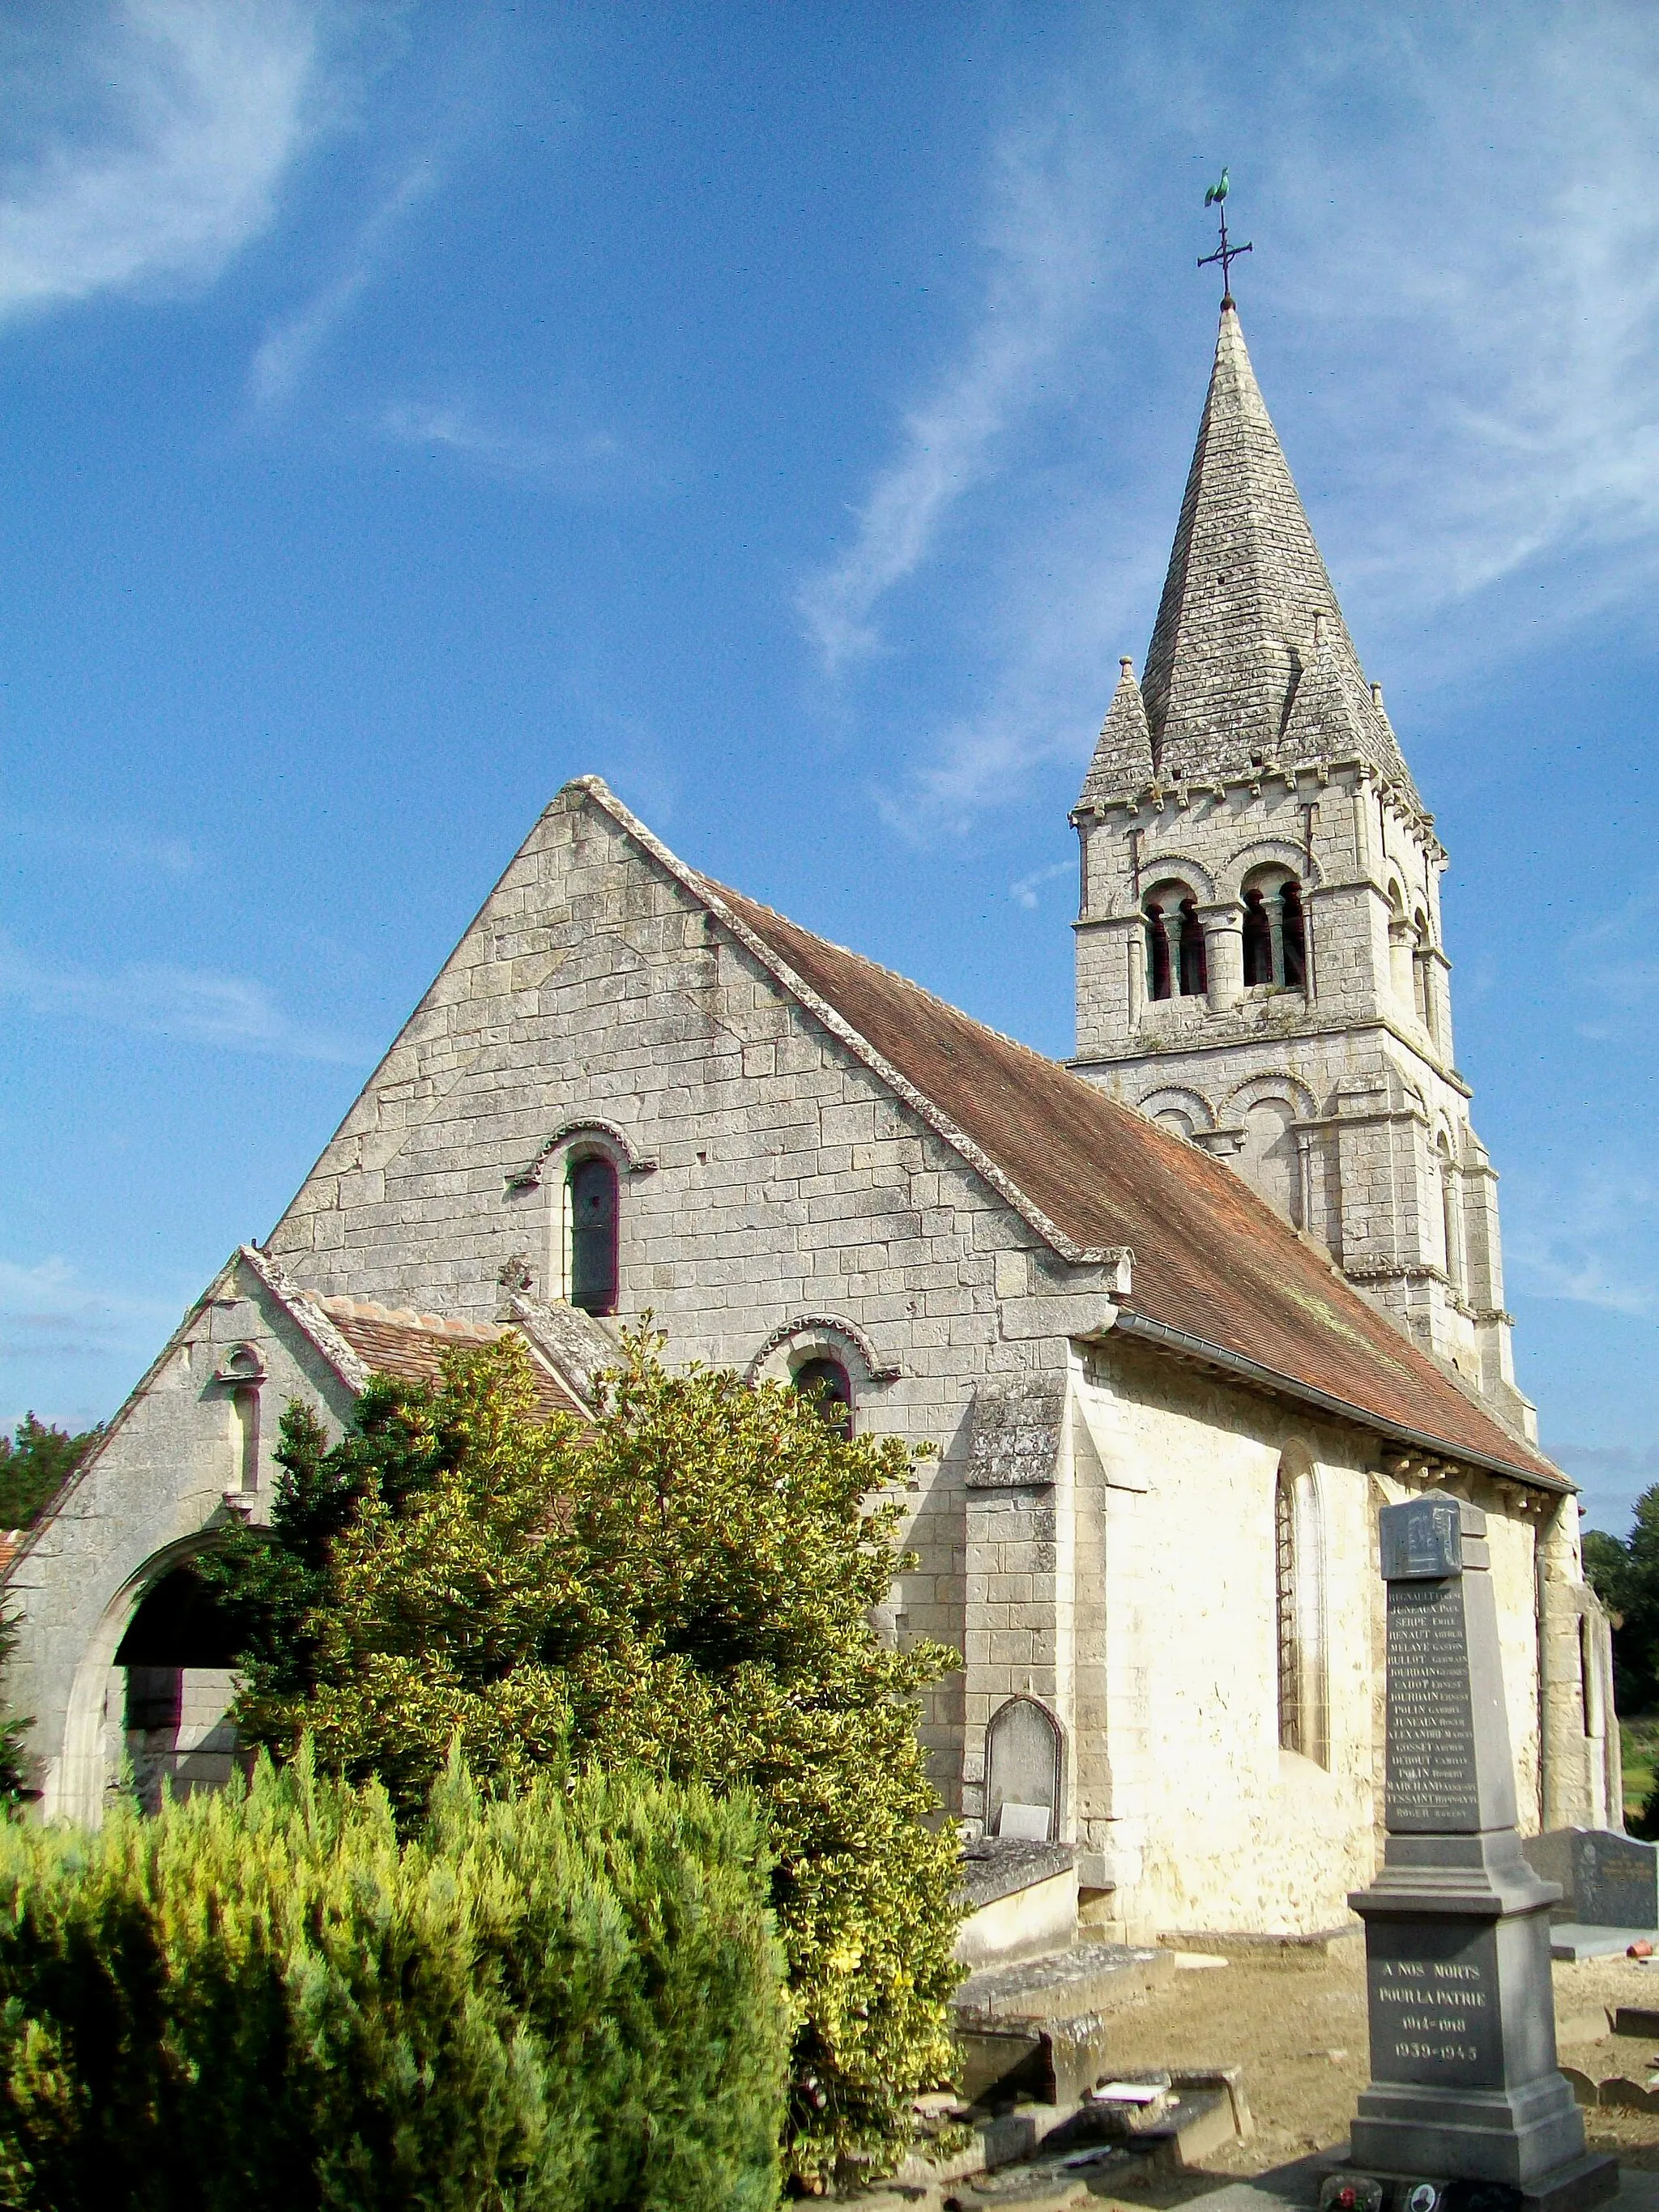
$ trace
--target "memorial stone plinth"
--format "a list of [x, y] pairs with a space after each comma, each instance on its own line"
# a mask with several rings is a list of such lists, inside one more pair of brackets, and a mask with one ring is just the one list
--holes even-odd
[[1561, 1893], [1529, 1867], [1517, 1838], [1516, 1796], [1484, 1513], [1447, 1492], [1432, 1492], [1381, 1512], [1382, 1571], [1387, 1584], [1386, 1849], [1379, 1878], [1349, 1902], [1365, 1921], [1372, 2081], [1360, 2099], [1351, 2142], [1352, 2169], [1396, 2182], [1434, 2185], [1433, 2197], [1395, 2190], [1401, 2207], [1432, 2203], [1446, 2184], [1505, 2184], [1531, 2212], [1577, 2212], [1614, 2194], [1619, 2180], [1615, 2160], [1586, 2155], [1582, 2116], [1556, 2061], [1549, 1911]]

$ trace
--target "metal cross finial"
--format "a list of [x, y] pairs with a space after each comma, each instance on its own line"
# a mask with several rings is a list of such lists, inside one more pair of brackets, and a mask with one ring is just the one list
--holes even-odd
[[1223, 311], [1235, 307], [1231, 289], [1231, 264], [1232, 260], [1254, 250], [1251, 242], [1235, 246], [1230, 243], [1226, 223], [1224, 203], [1230, 189], [1229, 172], [1224, 167], [1219, 182], [1206, 191], [1205, 205], [1216, 207], [1219, 222], [1220, 243], [1218, 252], [1200, 258], [1197, 265], [1200, 268], [1219, 262], [1223, 269], [1224, 283]]

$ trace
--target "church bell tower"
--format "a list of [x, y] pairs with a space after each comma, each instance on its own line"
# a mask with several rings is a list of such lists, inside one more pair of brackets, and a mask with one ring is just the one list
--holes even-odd
[[1231, 297], [1224, 302], [1212, 378], [1141, 683], [1127, 659], [1073, 818], [1081, 842], [1075, 1068], [1150, 1116], [1230, 1164], [1424, 1348], [1460, 1372], [1509, 1426], [1534, 1437], [1534, 1410], [1513, 1382], [1510, 1317], [1504, 1309], [1496, 1176], [1469, 1121], [1470, 1089], [1455, 1068], [1439, 884], [1446, 860], [1375, 686], [1367, 683], [1262, 398]]

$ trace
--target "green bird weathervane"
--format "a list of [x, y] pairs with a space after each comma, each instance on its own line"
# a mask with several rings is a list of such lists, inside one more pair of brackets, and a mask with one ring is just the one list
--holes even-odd
[[1232, 260], [1254, 250], [1251, 243], [1236, 246], [1229, 243], [1224, 204], [1230, 188], [1229, 171], [1224, 166], [1219, 181], [1206, 191], [1204, 206], [1216, 208], [1219, 222], [1220, 244], [1218, 251], [1198, 260], [1200, 269], [1219, 262], [1223, 269], [1224, 295], [1221, 305], [1224, 311], [1236, 307], [1231, 290], [1231, 264]]

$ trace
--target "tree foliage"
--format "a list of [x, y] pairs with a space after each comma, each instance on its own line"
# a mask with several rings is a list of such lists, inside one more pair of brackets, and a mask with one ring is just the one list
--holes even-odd
[[1613, 1620], [1615, 1701], [1620, 1711], [1635, 1716], [1659, 1707], [1659, 1485], [1655, 1485], [1637, 1498], [1629, 1534], [1622, 1539], [1596, 1529], [1584, 1532], [1582, 1553], [1586, 1576]]
[[318, 1778], [307, 1745], [281, 1773], [262, 1760], [252, 1784], [164, 1804], [154, 1818], [117, 1807], [99, 1832], [15, 1824], [0, 1829], [0, 2203], [26, 2212], [765, 2212], [775, 2201], [789, 2014], [769, 1909], [763, 1828], [753, 1802], [629, 1778], [542, 1776], [523, 1791], [482, 1797], [460, 1760], [452, 1761], [406, 1837], [378, 1784], [358, 1791]]
[[412, 1818], [453, 1741], [479, 1775], [516, 1784], [538, 1771], [634, 1766], [718, 1790], [751, 1788], [766, 1812], [776, 1860], [772, 1890], [796, 2013], [787, 2136], [793, 2172], [815, 2184], [844, 2158], [889, 2163], [906, 2140], [914, 2093], [950, 2075], [955, 2058], [945, 2021], [957, 1914], [955, 1838], [924, 1820], [936, 1808], [915, 1734], [917, 1693], [959, 1662], [943, 1645], [885, 1648], [869, 1623], [899, 1569], [896, 1504], [869, 1502], [908, 1480], [911, 1459], [901, 1443], [841, 1437], [794, 1391], [701, 1368], [671, 1374], [644, 1334], [629, 1339], [591, 1422], [534, 1417], [532, 1374], [516, 1340], [452, 1356], [435, 1389], [378, 1376], [363, 1393], [352, 1431], [332, 1448], [312, 1415], [293, 1407], [285, 1420], [271, 1537], [240, 1536], [214, 1572], [244, 1616], [247, 1656], [236, 1720], [244, 1737], [283, 1756], [309, 1731], [325, 1763], [351, 1778], [380, 1777], [403, 1817]]
[[99, 1425], [76, 1434], [40, 1422], [31, 1410], [17, 1423], [12, 1435], [0, 1434], [0, 1528], [21, 1529], [30, 1526], [102, 1432]]

